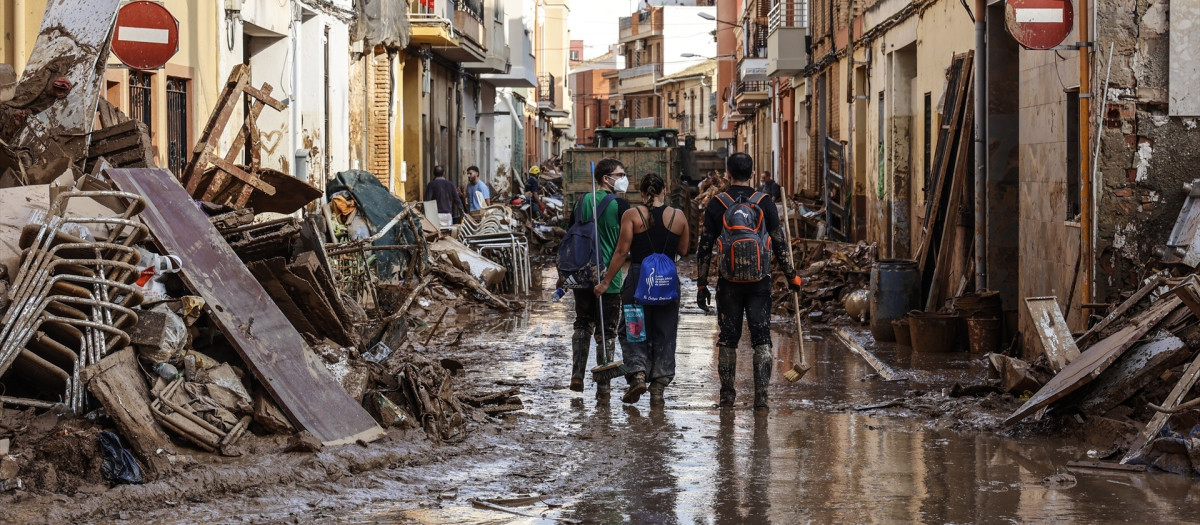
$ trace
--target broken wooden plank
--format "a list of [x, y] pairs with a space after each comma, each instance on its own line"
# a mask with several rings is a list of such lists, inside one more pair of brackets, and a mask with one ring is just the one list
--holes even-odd
[[327, 445], [376, 440], [383, 436], [383, 431], [366, 411], [345, 392], [323, 364], [312, 353], [303, 339], [239, 259], [185, 190], [169, 171], [160, 169], [115, 169], [105, 171], [122, 190], [145, 196], [147, 207], [141, 216], [163, 252], [178, 256], [183, 262], [181, 276], [188, 287], [210, 305], [213, 319], [261, 383], [298, 428], [309, 431]]
[[1078, 461], [1070, 461], [1066, 464], [1068, 468], [1074, 468], [1096, 470], [1101, 470], [1127, 472], [1144, 472], [1147, 470], [1145, 465], [1128, 465], [1117, 463], [1102, 461], [1086, 461], [1080, 460]]
[[320, 336], [321, 334], [309, 321], [304, 313], [292, 299], [290, 295], [265, 262], [257, 261], [249, 264], [248, 268], [295, 328], [302, 333]]
[[835, 333], [839, 340], [849, 349], [862, 358], [882, 377], [888, 381], [900, 381], [909, 379], [906, 375], [897, 372], [873, 354], [868, 351], [858, 343], [854, 339], [844, 328], [838, 328]]
[[1102, 414], [1122, 403], [1156, 379], [1167, 369], [1185, 361], [1190, 354], [1190, 350], [1182, 340], [1177, 337], [1171, 336], [1166, 338], [1135, 346], [1118, 360], [1089, 386], [1090, 393], [1079, 404], [1080, 410], [1086, 414], [1093, 415]]
[[1048, 382], [1031, 398], [1004, 421], [1004, 425], [1010, 425], [1064, 397], [1094, 379], [1143, 336], [1157, 325], [1164, 318], [1182, 304], [1178, 298], [1172, 297], [1156, 304], [1132, 320], [1124, 327], [1085, 351]]
[[1118, 319], [1124, 318], [1125, 313], [1133, 306], [1137, 304], [1151, 292], [1163, 283], [1165, 279], [1164, 273], [1149, 277], [1149, 281], [1141, 288], [1107, 315], [1104, 319], [1088, 330], [1076, 340], [1076, 345], [1080, 347], [1090, 346], [1102, 331]]
[[[1127, 454], [1121, 459], [1120, 463], [1126, 464], [1140, 457], [1153, 438], [1158, 435], [1172, 414], [1160, 411], [1156, 411], [1141, 434], [1132, 443]], [[1190, 391], [1200, 377], [1200, 355], [1197, 356], [1187, 368], [1175, 386], [1161, 405], [1162, 408], [1171, 409], [1177, 406]]]
[[1059, 372], [1081, 354], [1058, 304], [1057, 297], [1033, 297], [1025, 299], [1026, 305], [1044, 354], [1047, 358], [1050, 366], [1055, 373]]
[[108, 415], [112, 418], [121, 434], [153, 478], [170, 472], [171, 465], [165, 454], [159, 454], [159, 450], [170, 449], [170, 440], [155, 420], [150, 410], [149, 391], [137, 362], [135, 352], [131, 347], [109, 355], [86, 370], [89, 391], [100, 401]]
[[1194, 274], [1190, 274], [1181, 284], [1169, 290], [1180, 298], [1193, 314], [1200, 318], [1200, 278]]

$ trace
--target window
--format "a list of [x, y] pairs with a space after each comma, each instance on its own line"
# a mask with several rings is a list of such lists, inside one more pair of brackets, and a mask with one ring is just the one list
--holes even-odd
[[923, 149], [924, 185], [927, 189], [932, 183], [931, 177], [932, 177], [931, 171], [933, 134], [933, 111], [931, 93], [927, 91], [924, 95]]
[[592, 125], [591, 122], [592, 114], [591, 110], [591, 106], [584, 106], [584, 129], [591, 129]]
[[166, 90], [167, 96], [167, 158], [168, 168], [178, 176], [182, 175], [183, 169], [188, 160], [189, 150], [188, 123], [189, 114], [188, 109], [188, 80], [183, 78], [168, 77]]
[[1080, 134], [1079, 93], [1078, 88], [1066, 91], [1066, 217], [1067, 221], [1077, 221], [1081, 211]]
[[130, 117], [145, 124], [152, 135], [154, 130], [152, 108], [152, 74], [139, 71], [131, 71], [129, 79], [129, 93]]
[[580, 61], [580, 54], [578, 50], [570, 50], [569, 55], [569, 59], [572, 61]]

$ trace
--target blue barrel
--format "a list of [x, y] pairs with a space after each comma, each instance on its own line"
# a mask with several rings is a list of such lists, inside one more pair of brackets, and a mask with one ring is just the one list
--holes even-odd
[[905, 318], [909, 311], [920, 308], [921, 277], [916, 261], [894, 259], [877, 261], [872, 269], [870, 277], [870, 299], [871, 331], [877, 341], [893, 342], [897, 339], [891, 321]]

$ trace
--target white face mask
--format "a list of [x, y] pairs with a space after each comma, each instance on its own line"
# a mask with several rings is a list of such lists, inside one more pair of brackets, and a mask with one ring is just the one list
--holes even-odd
[[629, 184], [628, 176], [624, 176], [619, 178], [614, 181], [613, 186], [614, 191], [619, 193], [623, 193], [627, 191]]

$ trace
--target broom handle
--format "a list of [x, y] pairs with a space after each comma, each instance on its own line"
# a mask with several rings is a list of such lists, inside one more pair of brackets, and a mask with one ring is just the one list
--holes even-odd
[[[799, 341], [797, 352], [799, 354], [801, 366], [807, 366], [804, 343], [804, 333], [800, 313], [799, 291], [791, 292], [793, 303], [795, 320], [797, 328], [797, 337]], [[790, 221], [788, 207], [790, 196], [785, 193], [785, 198], [783, 204], [785, 228], [785, 233], [787, 237], [787, 251], [789, 262], [796, 271], [793, 251], [791, 243], [792, 239], [790, 228]]]
[[[596, 188], [594, 173], [595, 173], [595, 163], [591, 162], [591, 169], [592, 174], [591, 181], [592, 188], [591, 201], [593, 215], [592, 220], [595, 227], [595, 234], [594, 238], [597, 263], [597, 274], [602, 276], [602, 254], [600, 240], [600, 230], [599, 219], [597, 215]], [[606, 337], [604, 321], [602, 294], [597, 297], [599, 318], [599, 332], [601, 336], [599, 343], [600, 347], [598, 351], [601, 356], [607, 357], [606, 350]]]

